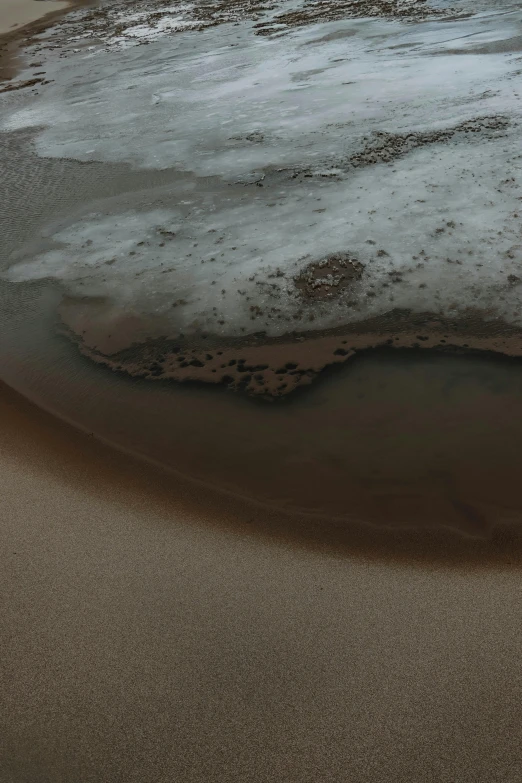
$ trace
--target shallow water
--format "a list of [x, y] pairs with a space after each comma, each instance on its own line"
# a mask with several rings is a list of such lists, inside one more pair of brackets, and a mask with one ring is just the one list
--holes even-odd
[[[417, 351], [375, 351], [359, 356], [292, 399], [272, 404], [260, 403], [222, 389], [135, 380], [107, 371], [79, 355], [68, 340], [54, 333], [54, 307], [59, 294], [42, 285], [27, 286], [23, 298], [18, 287], [4, 285], [4, 313], [9, 313], [1, 337], [3, 379], [40, 405], [109, 442], [213, 487], [283, 510], [336, 523], [365, 522], [387, 527], [447, 527], [472, 536], [485, 537], [495, 528], [522, 522], [522, 501], [519, 488], [519, 452], [522, 441], [522, 363], [497, 357], [440, 355]], [[14, 291], [11, 313], [5, 302]]]

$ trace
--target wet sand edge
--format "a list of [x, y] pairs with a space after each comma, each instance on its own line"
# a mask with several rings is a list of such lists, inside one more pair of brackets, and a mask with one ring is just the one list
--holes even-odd
[[89, 310], [84, 311], [84, 303], [66, 296], [58, 310], [62, 323], [60, 330], [89, 359], [110, 369], [133, 377], [156, 381], [192, 382], [223, 386], [269, 402], [303, 391], [325, 374], [362, 353], [379, 349], [420, 349], [439, 353], [486, 354], [517, 358], [522, 357], [522, 330], [490, 314], [477, 311], [452, 319], [431, 312], [419, 313], [403, 310], [395, 310], [362, 322], [348, 323], [332, 329], [290, 333], [272, 338], [261, 332], [238, 338], [225, 338], [205, 333], [187, 336], [140, 338], [141, 323], [135, 333], [123, 319], [122, 324], [92, 321]]
[[[3, 460], [17, 460], [22, 482], [30, 481], [34, 472], [45, 476], [54, 502], [60, 504], [60, 487], [65, 484], [84, 494], [84, 503], [96, 506], [102, 501], [109, 515], [111, 507], [133, 506], [146, 525], [159, 518], [166, 524], [175, 517], [214, 527], [232, 535], [257, 539], [267, 545], [318, 552], [337, 558], [356, 558], [368, 561], [384, 561], [412, 566], [462, 568], [468, 569], [522, 567], [522, 533], [513, 528], [495, 530], [488, 538], [470, 538], [442, 527], [437, 530], [389, 530], [366, 525], [336, 525], [330, 520], [312, 520], [299, 515], [289, 515], [220, 493], [176, 476], [113, 448], [78, 430], [40, 409], [4, 384], [0, 384], [0, 474]], [[25, 502], [18, 487], [4, 486], [13, 508]]]
[[32, 39], [37, 36], [76, 8], [94, 5], [97, 0], [66, 0], [68, 6], [51, 12], [45, 11], [45, 4], [42, 2], [42, 15], [36, 20], [20, 26], [13, 30], [5, 33], [0, 33], [0, 84], [10, 80], [15, 76], [18, 70], [17, 57], [22, 47], [31, 43]]

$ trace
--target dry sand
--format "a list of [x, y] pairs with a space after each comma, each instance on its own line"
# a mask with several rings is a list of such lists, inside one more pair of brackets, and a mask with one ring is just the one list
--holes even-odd
[[0, 0], [0, 35], [10, 32], [19, 27], [22, 27], [35, 21], [48, 14], [63, 10], [68, 7], [68, 2], [63, 2], [59, 0]]
[[6, 389], [0, 391], [0, 598], [2, 649], [0, 660], [0, 780], [4, 783], [45, 783], [215, 781], [381, 783], [424, 781], [455, 783], [514, 783], [522, 778], [520, 727], [522, 720], [520, 570], [515, 568], [450, 568], [354, 557], [342, 549], [298, 546], [294, 541], [254, 534], [268, 525], [262, 512], [242, 510], [243, 529], [212, 510], [213, 499], [194, 501], [191, 491], [107, 449], [41, 413]]

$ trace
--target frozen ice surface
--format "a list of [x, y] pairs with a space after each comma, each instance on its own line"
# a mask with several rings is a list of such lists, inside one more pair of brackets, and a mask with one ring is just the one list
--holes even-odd
[[[35, 146], [41, 156], [128, 163], [139, 169], [178, 169], [180, 182], [117, 214], [99, 207], [65, 221], [52, 235], [52, 246], [19, 254], [8, 275], [14, 281], [51, 277], [61, 281], [70, 295], [92, 297], [105, 299], [107, 322], [131, 315], [146, 316], [172, 333], [208, 331], [229, 336], [262, 330], [272, 335], [335, 326], [400, 308], [459, 316], [471, 307], [522, 325], [519, 282], [522, 277], [520, 108], [522, 12], [479, 14], [469, 19], [407, 23], [397, 21], [352, 20], [305, 27], [279, 38], [258, 38], [247, 23], [187, 33], [139, 47], [100, 53], [95, 59], [81, 54], [56, 65], [55, 82], [26, 108], [3, 112], [3, 130], [37, 127]], [[348, 253], [364, 265], [364, 274], [351, 290], [324, 302], [302, 300], [294, 281], [305, 266], [334, 252]]]
[[[276, 39], [256, 38], [249, 29], [224, 27], [180, 36], [122, 52], [102, 53], [93, 61], [87, 56], [67, 60], [67, 69], [37, 102], [3, 119], [3, 129], [46, 126], [36, 141], [42, 155], [87, 160], [125, 161], [139, 167], [166, 168], [174, 166], [200, 174], [215, 175], [231, 179], [268, 165], [283, 166], [320, 162], [356, 151], [364, 136], [376, 130], [398, 132], [443, 127], [480, 114], [517, 111], [517, 58], [509, 54], [475, 55], [469, 38], [486, 35], [510, 39], [515, 34], [512, 21], [477, 18], [463, 22], [426, 22], [413, 25], [396, 22], [357, 20], [313, 26]], [[463, 39], [467, 54], [444, 54], [449, 44], [456, 49]], [[253, 144], [243, 137], [255, 132], [264, 134], [263, 144]]]

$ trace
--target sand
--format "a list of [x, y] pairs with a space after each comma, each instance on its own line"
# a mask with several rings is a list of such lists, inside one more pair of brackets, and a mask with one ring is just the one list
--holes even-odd
[[[117, 783], [250, 783], [398, 783], [424, 781], [440, 783], [519, 783], [522, 763], [519, 738], [521, 721], [520, 536], [474, 540], [448, 535], [436, 545], [426, 530], [415, 539], [373, 528], [355, 533], [281, 516], [191, 487], [107, 448], [47, 416], [4, 387], [0, 391], [0, 783]], [[268, 484], [260, 470], [276, 451], [260, 450], [260, 440], [239, 425], [248, 418], [238, 403], [226, 419], [227, 435], [208, 449], [196, 417], [185, 416], [186, 428], [169, 429], [160, 413], [175, 404], [147, 408], [138, 381], [117, 398], [121, 417], [113, 416], [105, 393], [116, 379], [93, 365], [91, 386], [69, 356], [42, 352], [44, 328], [30, 332], [32, 353], [23, 353], [25, 329], [30, 329], [25, 293], [5, 308], [4, 344], [17, 329], [18, 337], [2, 363], [49, 392], [64, 367], [70, 375], [62, 393], [47, 396], [57, 404], [75, 406], [74, 389], [80, 386], [78, 421], [92, 403], [105, 422], [107, 437], [123, 422], [121, 438], [135, 447], [133, 423], [160, 427], [170, 449], [169, 432], [190, 444], [193, 464], [229, 481], [248, 435], [259, 452], [250, 482], [266, 491]], [[517, 433], [516, 383], [505, 392], [494, 383], [495, 400], [479, 389], [461, 415], [462, 429], [453, 426], [459, 408], [428, 407], [424, 418], [442, 416], [441, 444], [463, 463], [446, 473], [460, 478], [457, 510], [470, 517], [469, 494], [487, 508], [518, 509], [517, 455], [499, 447], [511, 421], [510, 449]], [[341, 477], [338, 462], [328, 459], [343, 438], [339, 407], [326, 422], [331, 450], [315, 450], [307, 475], [325, 492], [322, 467]], [[20, 177], [14, 194], [31, 192], [44, 211], [50, 197], [37, 190], [46, 179], [42, 161], [28, 168], [36, 178]], [[290, 462], [298, 438], [294, 435], [279, 485], [287, 492], [292, 477], [302, 496], [303, 470]], [[374, 426], [382, 454], [395, 440], [381, 437], [384, 418]], [[331, 356], [343, 359], [354, 343], [331, 344]], [[484, 429], [471, 428], [483, 410], [489, 414]], [[29, 212], [24, 214], [24, 233], [32, 233]], [[303, 429], [303, 444], [309, 449], [311, 430]], [[70, 201], [82, 194], [80, 176]], [[344, 506], [354, 507], [351, 485]], [[218, 433], [219, 415], [207, 430]], [[144, 409], [159, 415], [145, 421]]]
[[261, 512], [242, 512], [243, 530], [226, 522], [225, 511], [213, 512], [213, 502], [165, 479], [48, 417], [4, 388], [0, 397], [0, 625], [2, 632], [0, 723], [0, 779], [6, 783], [116, 781], [193, 782], [268, 781], [387, 783], [411, 780], [485, 783], [519, 781], [521, 761], [519, 734], [522, 711], [519, 569], [445, 567], [355, 557], [341, 550], [302, 546], [262, 534], [267, 521]]
[[49, 14], [66, 9], [69, 3], [58, 0], [47, 0], [39, 2], [36, 0], [0, 0], [0, 35], [12, 31], [18, 27], [22, 27], [35, 21]]
[[89, 5], [96, 0], [0, 0], [0, 92], [7, 92], [46, 83], [43, 79], [31, 79], [16, 82], [12, 81], [23, 64], [23, 60], [19, 56], [31, 39], [42, 33], [51, 25], [75, 7], [83, 5]]

